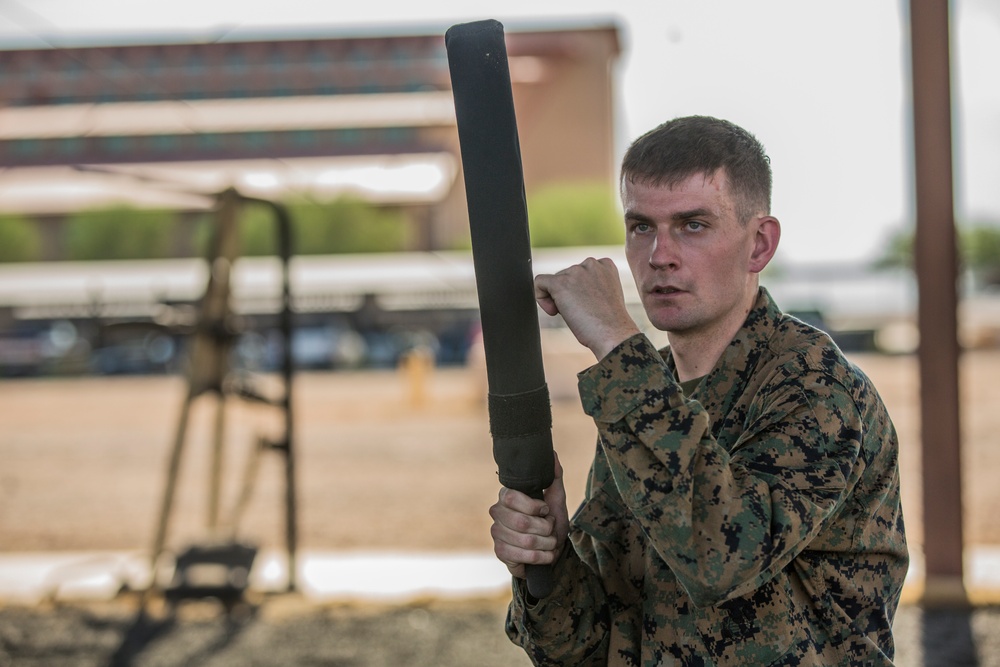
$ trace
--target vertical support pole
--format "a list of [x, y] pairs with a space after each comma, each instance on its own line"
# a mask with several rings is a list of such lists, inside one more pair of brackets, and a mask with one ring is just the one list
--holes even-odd
[[219, 391], [217, 395], [215, 416], [211, 446], [210, 459], [210, 467], [206, 525], [210, 534], [215, 535], [219, 528], [219, 523], [225, 450], [225, 435], [226, 397], [224, 391]]
[[[228, 370], [228, 357], [230, 340], [225, 330], [228, 325], [231, 268], [239, 250], [238, 219], [240, 196], [235, 190], [231, 189], [220, 194], [215, 214], [216, 228], [210, 253], [209, 279], [199, 307], [199, 327], [193, 335], [186, 373], [187, 391], [169, 458], [167, 477], [151, 554], [151, 570], [154, 576], [147, 593], [156, 586], [157, 563], [165, 547], [192, 405], [197, 398], [210, 391], [219, 398], [219, 411], [216, 418], [213, 446], [220, 448], [223, 435], [223, 382]], [[210, 483], [209, 527], [215, 528], [218, 506], [217, 473], [213, 471]], [[212, 466], [221, 467], [221, 448]]]
[[290, 260], [293, 253], [292, 222], [287, 210], [283, 205], [272, 204], [277, 223], [279, 253], [282, 259], [282, 306], [280, 323], [284, 345], [283, 350], [282, 376], [285, 389], [282, 404], [285, 421], [285, 439], [282, 444], [285, 457], [285, 503], [286, 543], [288, 558], [288, 572], [287, 591], [292, 592], [297, 591], [297, 577], [298, 559], [297, 554], [298, 534], [295, 453], [293, 430], [294, 425], [293, 410], [293, 387], [294, 361], [292, 353], [293, 305], [291, 290]]
[[196, 396], [189, 390], [183, 401], [172, 447], [170, 453], [163, 497], [158, 518], [151, 555], [150, 567], [154, 578], [146, 592], [157, 585], [155, 578], [159, 559], [164, 549], [175, 496], [181, 461], [185, 444], [191, 407]]
[[924, 605], [932, 606], [967, 604], [963, 580], [963, 544], [961, 490], [959, 396], [959, 349], [957, 333], [958, 280], [953, 195], [949, 31], [949, 2], [945, 0], [909, 0], [910, 13], [916, 208], [916, 233], [915, 254], [919, 299], [918, 315], [922, 451], [924, 551], [926, 566]]

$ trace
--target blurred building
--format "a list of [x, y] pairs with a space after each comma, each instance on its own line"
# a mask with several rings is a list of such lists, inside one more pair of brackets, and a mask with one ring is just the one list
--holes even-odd
[[[0, 49], [0, 212], [28, 217], [43, 230], [42, 260], [60, 260], [67, 219], [80, 210], [122, 204], [179, 211], [178, 237], [183, 241], [215, 199], [209, 196], [233, 185], [245, 194], [275, 200], [304, 195], [322, 201], [350, 192], [377, 205], [402, 209], [415, 229], [412, 251], [445, 250], [468, 238], [468, 222], [443, 27], [438, 33], [378, 35], [284, 35], [241, 41], [66, 45], [45, 49]], [[204, 261], [178, 253], [179, 258], [133, 262], [0, 263], [0, 375], [76, 372], [122, 373], [175, 370], [208, 272]], [[412, 346], [432, 347], [440, 364], [463, 361], [478, 315], [469, 253], [423, 252], [354, 260], [346, 255], [295, 258], [291, 270], [297, 326], [292, 346], [299, 367], [391, 366]], [[613, 72], [620, 49], [615, 25], [562, 25], [530, 30], [506, 29], [527, 194], [549, 184], [595, 182], [614, 186]], [[275, 323], [280, 304], [280, 269], [274, 258], [243, 258], [234, 265], [233, 305], [246, 329], [236, 350], [248, 366], [272, 367]]]
[[[404, 207], [417, 229], [414, 251], [451, 247], [468, 229], [453, 103], [442, 29], [440, 34], [321, 36], [282, 35], [250, 41], [107, 44], [44, 49], [0, 50], [0, 213], [28, 214], [46, 227], [45, 259], [57, 259], [61, 219], [73, 211], [116, 203], [197, 211], [210, 204], [196, 193], [214, 193], [232, 185], [248, 194], [277, 200], [295, 192], [327, 200], [348, 191], [381, 205]], [[620, 51], [617, 27], [604, 24], [556, 26], [529, 30], [507, 29], [507, 43], [527, 192], [559, 182], [614, 182], [613, 68]]]

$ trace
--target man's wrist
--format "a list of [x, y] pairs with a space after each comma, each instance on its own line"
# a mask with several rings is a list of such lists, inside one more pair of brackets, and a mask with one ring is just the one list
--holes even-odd
[[605, 337], [599, 342], [594, 344], [590, 348], [598, 361], [603, 360], [608, 354], [619, 346], [624, 342], [634, 336], [641, 333], [637, 327], [630, 329], [623, 329], [618, 331]]

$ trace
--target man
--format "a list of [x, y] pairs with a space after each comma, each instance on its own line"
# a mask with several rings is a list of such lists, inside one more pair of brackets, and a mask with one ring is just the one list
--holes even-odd
[[[560, 314], [580, 342], [591, 349], [599, 362], [578, 375], [584, 409], [594, 420], [600, 435], [583, 503], [569, 522], [560, 465], [543, 501], [503, 488], [491, 511], [495, 552], [516, 578], [506, 631], [538, 665], [890, 665], [894, 653], [891, 626], [908, 563], [900, 501], [896, 436], [886, 409], [871, 382], [844, 357], [827, 335], [782, 313], [757, 280], [777, 248], [781, 225], [770, 213], [771, 171], [764, 149], [752, 135], [731, 123], [703, 116], [670, 120], [635, 141], [622, 160], [621, 187], [626, 232], [625, 253], [650, 323], [668, 333], [669, 347], [658, 352], [627, 314], [617, 270], [610, 259], [590, 260], [535, 280], [536, 298], [546, 314]], [[531, 598], [523, 581], [524, 564], [553, 564], [556, 590], [542, 601]]]

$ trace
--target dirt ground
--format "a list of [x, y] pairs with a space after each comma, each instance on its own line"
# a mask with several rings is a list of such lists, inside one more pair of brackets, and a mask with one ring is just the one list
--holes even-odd
[[[306, 373], [296, 377], [294, 430], [300, 548], [323, 550], [367, 549], [437, 551], [490, 550], [488, 509], [497, 492], [481, 373], [473, 369], [440, 369], [420, 378], [401, 371]], [[502, 636], [503, 600], [425, 601], [400, 607], [306, 607], [280, 598], [263, 603], [251, 616], [235, 620], [196, 610], [166, 626], [136, 623], [135, 606], [128, 599], [102, 604], [29, 609], [0, 606], [0, 667], [11, 665], [512, 665], [528, 663]], [[184, 390], [180, 377], [0, 380], [0, 552], [150, 549]], [[967, 544], [1000, 545], [1000, 486], [993, 481], [1000, 466], [1000, 385], [1000, 351], [975, 351], [963, 357], [962, 407], [965, 533]], [[922, 545], [916, 358], [860, 355], [853, 358], [871, 376], [885, 398], [900, 435], [904, 508], [911, 548]], [[900, 665], [976, 664], [930, 656], [942, 646], [978, 646], [981, 665], [999, 664], [1000, 611], [986, 608], [964, 616], [930, 615], [906, 606], [897, 620]], [[209, 458], [215, 403], [208, 396], [196, 403], [189, 425], [167, 547], [205, 537]], [[571, 505], [579, 500], [594, 444], [594, 427], [582, 413], [565, 371], [583, 368], [587, 358], [568, 355], [547, 369], [553, 396], [553, 439], [565, 467]], [[231, 403], [225, 407], [223, 518], [232, 507], [247, 458], [259, 436], [281, 430], [277, 415], [268, 408]], [[283, 482], [280, 455], [267, 453], [256, 477], [252, 499], [236, 533], [266, 548], [283, 546]], [[143, 630], [149, 640], [141, 654], [127, 657], [126, 644]]]
[[[305, 549], [490, 550], [488, 509], [497, 492], [481, 375], [471, 369], [437, 369], [418, 382], [402, 371], [299, 373], [294, 384], [294, 431], [300, 546]], [[140, 549], [151, 547], [185, 386], [180, 376], [0, 381], [0, 551]], [[1000, 544], [1000, 487], [994, 480], [1000, 465], [1000, 351], [976, 351], [963, 356], [962, 395], [965, 537], [968, 544]], [[910, 544], [918, 548], [924, 539], [920, 518], [920, 455], [916, 358], [863, 355], [853, 358], [873, 378], [888, 405], [900, 436], [904, 507]], [[217, 401], [207, 395], [195, 402], [188, 428], [168, 543], [178, 544], [205, 536], [209, 459]], [[553, 397], [553, 439], [565, 469], [570, 505], [579, 501], [594, 445], [595, 427], [582, 412], [569, 382], [556, 380], [549, 371]], [[276, 410], [229, 401], [225, 409], [222, 522], [234, 504], [247, 458], [259, 436], [281, 432]], [[272, 451], [264, 456], [239, 533], [265, 546], [283, 545], [283, 461]], [[569, 369], [583, 368], [585, 356], [559, 362]]]

